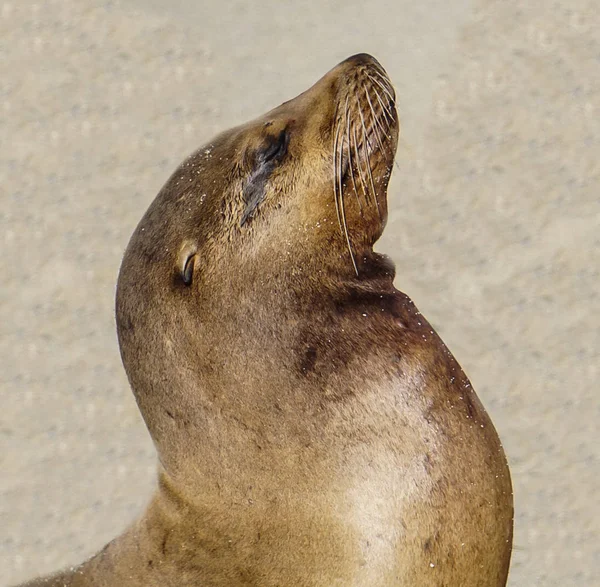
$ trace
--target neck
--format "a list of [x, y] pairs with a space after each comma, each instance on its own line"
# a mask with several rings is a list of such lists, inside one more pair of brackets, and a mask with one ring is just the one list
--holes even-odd
[[[270, 288], [253, 300], [227, 299], [221, 310], [197, 320], [197, 299], [178, 306], [176, 347], [168, 329], [143, 339], [165, 344], [161, 351], [137, 361], [123, 352], [126, 365], [144, 365], [153, 371], [128, 373], [137, 399], [159, 451], [161, 466], [158, 491], [144, 516], [118, 540], [129, 547], [117, 549], [110, 545], [87, 564], [113, 568], [116, 585], [132, 568], [153, 578], [140, 577], [140, 584], [219, 585], [243, 584], [245, 580], [239, 573], [273, 568], [272, 557], [286, 543], [285, 556], [296, 556], [297, 560], [278, 559], [277, 568], [309, 573], [311, 562], [327, 560], [328, 567], [337, 573], [338, 561], [353, 554], [343, 550], [356, 541], [347, 535], [351, 530], [331, 507], [347, 480], [343, 456], [357, 439], [356, 413], [369, 417], [373, 410], [364, 383], [387, 375], [382, 366], [390, 361], [364, 361], [373, 350], [382, 357], [381, 331], [402, 311], [402, 301], [392, 286], [393, 269], [383, 257], [372, 253], [362, 258], [359, 276], [331, 282], [331, 288], [316, 292], [292, 278], [282, 281], [281, 290]], [[298, 577], [275, 578], [245, 582], [264, 585], [303, 584]], [[328, 541], [312, 541], [315, 526]], [[116, 552], [127, 552], [127, 560], [118, 560]], [[138, 352], [149, 347], [134, 345]], [[132, 555], [141, 559], [132, 564]]]
[[[191, 503], [163, 470], [160, 475], [159, 488], [144, 516], [127, 531], [77, 570], [76, 577], [86, 586], [94, 576], [103, 576], [110, 585], [135, 584], [222, 587], [234, 585], [288, 585], [305, 584], [314, 579], [314, 571], [324, 578], [325, 584], [333, 584], [347, 564], [347, 556], [359, 557], [359, 553], [348, 552], [348, 544], [353, 542], [353, 528], [341, 523], [336, 511], [330, 509], [336, 497], [326, 491], [316, 495], [298, 490], [281, 494], [268, 501], [247, 497], [242, 501], [231, 501], [222, 497]], [[314, 529], [317, 525], [328, 540], [314, 541]], [[249, 486], [247, 490], [251, 496], [253, 487]]]
[[77, 570], [76, 577], [86, 586], [91, 578], [99, 576], [105, 577], [110, 585], [138, 584], [143, 585], [179, 585], [183, 587], [190, 585], [227, 585], [226, 580], [206, 581], [217, 549], [223, 553], [227, 545], [227, 539], [217, 545], [215, 530], [206, 511], [194, 506], [181, 496], [165, 471], [161, 470], [159, 474], [159, 487], [144, 515], [119, 537], [111, 542], [101, 551]]
[[[171, 369], [168, 383], [154, 375], [152, 380], [169, 387], [160, 391], [160, 407], [156, 392], [137, 385], [144, 393], [136, 395], [159, 450], [161, 461], [171, 477], [194, 492], [200, 486], [205, 491], [218, 491], [219, 486], [233, 488], [241, 495], [262, 466], [269, 472], [274, 461], [285, 463], [279, 456], [281, 448], [299, 453], [292, 467], [302, 466], [302, 447], [309, 444], [313, 430], [306, 424], [328, 418], [318, 391], [327, 389], [334, 396], [338, 393], [333, 384], [338, 372], [347, 368], [357, 354], [365, 355], [364, 339], [375, 321], [389, 318], [381, 313], [382, 304], [396, 295], [392, 285], [393, 269], [384, 257], [372, 254], [362, 265], [360, 278], [352, 277], [323, 291], [307, 290], [307, 278], [302, 275], [296, 284], [286, 279], [248, 299], [227, 302], [208, 318], [196, 319], [193, 307], [190, 315], [183, 318], [180, 345], [162, 354], [166, 361], [179, 366], [177, 370]], [[370, 315], [368, 323], [364, 321], [363, 313]], [[331, 345], [332, 340], [339, 341], [339, 346]], [[233, 282], [228, 290], [236, 292]]]

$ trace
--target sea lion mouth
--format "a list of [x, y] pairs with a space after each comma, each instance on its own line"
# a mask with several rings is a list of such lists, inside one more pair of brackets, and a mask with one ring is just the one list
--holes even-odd
[[358, 276], [358, 270], [351, 242], [346, 214], [345, 199], [346, 192], [350, 190], [355, 194], [361, 216], [364, 208], [375, 207], [381, 231], [385, 221], [385, 215], [382, 209], [388, 210], [385, 202], [387, 181], [390, 177], [395, 155], [398, 126], [395, 92], [385, 71], [375, 59], [366, 55], [358, 55], [346, 61], [359, 60], [345, 88], [344, 96], [339, 101], [334, 119], [333, 144], [333, 174], [334, 196], [338, 221], [348, 247], [355, 272]]

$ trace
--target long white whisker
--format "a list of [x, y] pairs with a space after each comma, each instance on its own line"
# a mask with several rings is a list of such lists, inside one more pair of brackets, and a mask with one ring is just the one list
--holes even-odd
[[367, 88], [365, 87], [364, 89], [367, 100], [373, 116], [373, 128], [376, 139], [382, 152], [386, 150], [384, 146], [379, 132], [380, 126], [378, 119], [377, 113], [376, 113], [370, 98]]
[[336, 208], [336, 212], [340, 229], [342, 230], [341, 216], [340, 212], [339, 205], [337, 190], [338, 185], [337, 174], [337, 163], [338, 141], [339, 137], [340, 125], [339, 120], [336, 128], [334, 140], [333, 151], [334, 190], [334, 199]]
[[361, 186], [365, 197], [365, 201], [368, 203], [369, 199], [368, 195], [368, 191], [366, 183], [362, 170], [362, 164], [360, 154], [358, 150], [358, 142], [356, 132], [356, 125], [352, 125], [352, 130], [354, 141], [354, 148], [357, 161], [357, 168], [361, 182]]
[[374, 78], [367, 73], [367, 75], [371, 80], [379, 85], [388, 96], [392, 104], [395, 104], [396, 100], [393, 90], [389, 86], [389, 82], [386, 77], [383, 76], [380, 72], [376, 70], [371, 70], [378, 75], [378, 78]]
[[[377, 194], [372, 176], [370, 164], [370, 159], [367, 154], [366, 160], [367, 164], [366, 166], [368, 174], [370, 184], [372, 189], [375, 202], [379, 217], [381, 218], [381, 213], [378, 201]], [[363, 131], [363, 150], [366, 150], [368, 145], [372, 152], [373, 149], [368, 139], [368, 135], [363, 115], [359, 104], [359, 109], [358, 109]]]
[[342, 134], [341, 148], [338, 149], [339, 153], [338, 177], [338, 191], [340, 200], [339, 203], [339, 207], [341, 210], [341, 216], [345, 238], [355, 273], [358, 277], [358, 270], [354, 254], [352, 248], [348, 230], [346, 217], [342, 181], [342, 167], [343, 151], [345, 140], [345, 135]]
[[393, 123], [393, 119], [391, 118], [391, 114], [386, 108], [376, 87], [372, 87], [373, 90], [380, 106], [381, 107], [383, 116], [388, 128], [384, 130], [384, 134], [389, 138], [387, 132], [391, 127]]
[[[395, 99], [386, 87], [382, 85], [380, 81], [367, 74], [367, 76], [371, 81], [379, 86], [387, 95], [390, 99], [391, 103], [395, 108]], [[392, 121], [394, 117], [393, 112], [389, 108], [389, 107], [385, 105], [379, 96], [379, 100], [382, 107], [386, 112], [389, 116]]]
[[[382, 109], [382, 111], [385, 116], [386, 121], [388, 126], [387, 130], [384, 130], [382, 125], [381, 128], [384, 135], [387, 139], [391, 139], [391, 137], [388, 133], [393, 123], [393, 119], [389, 119], [386, 114], [385, 107], [377, 89], [373, 86], [373, 90]], [[397, 161], [396, 161], [394, 156], [393, 163], [397, 169], [401, 169]]]
[[353, 170], [352, 147], [350, 129], [350, 115], [348, 107], [348, 101], [349, 97], [347, 95], [346, 100], [345, 108], [346, 114], [346, 127], [348, 139], [348, 151], [350, 174], [352, 183], [359, 209], [362, 216], [362, 206], [360, 200]]

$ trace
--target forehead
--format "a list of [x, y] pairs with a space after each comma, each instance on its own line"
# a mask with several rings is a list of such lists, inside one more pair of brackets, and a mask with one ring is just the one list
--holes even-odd
[[337, 93], [338, 80], [334, 79], [323, 79], [308, 90], [250, 121], [226, 131], [217, 137], [216, 141], [223, 141], [223, 145], [230, 145], [257, 138], [280, 131], [283, 127], [290, 126], [297, 130], [318, 126], [325, 122], [330, 124], [332, 115], [338, 104], [336, 97]]

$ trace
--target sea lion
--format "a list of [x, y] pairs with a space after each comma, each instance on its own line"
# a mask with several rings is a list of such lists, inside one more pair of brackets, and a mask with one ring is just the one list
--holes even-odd
[[412, 586], [505, 586], [511, 550], [513, 506], [509, 471], [497, 433], [456, 360], [409, 298], [393, 287], [394, 269], [388, 258], [373, 251], [387, 218], [386, 191], [397, 147], [398, 129], [394, 90], [383, 67], [372, 57], [362, 53], [343, 61], [303, 94], [249, 123], [226, 131], [187, 159], [167, 182], [142, 219], [127, 248], [119, 275], [116, 299], [118, 336], [124, 367], [159, 456], [159, 488], [143, 516], [93, 558], [72, 570], [28, 584], [51, 586]]

